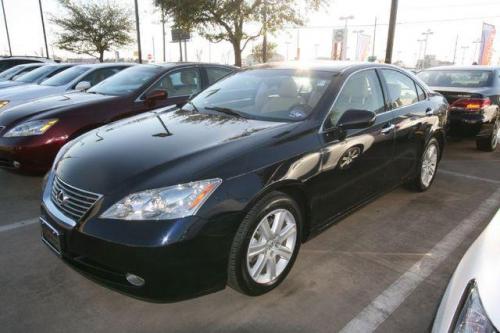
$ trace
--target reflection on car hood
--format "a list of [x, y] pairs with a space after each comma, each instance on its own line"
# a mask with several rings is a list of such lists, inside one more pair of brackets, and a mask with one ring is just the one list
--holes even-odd
[[12, 101], [17, 101], [30, 100], [46, 96], [54, 95], [55, 94], [64, 92], [64, 87], [60, 87], [44, 86], [33, 84], [28, 85], [16, 86], [7, 88], [0, 90], [0, 99]]
[[19, 86], [25, 84], [25, 83], [18, 81], [12, 81], [8, 80], [10, 81], [1, 81], [0, 84], [0, 89], [4, 89], [5, 88]]
[[67, 94], [41, 98], [39, 99], [21, 104], [8, 109], [0, 113], [0, 124], [6, 126], [24, 119], [37, 115], [45, 115], [47, 112], [47, 117], [52, 117], [53, 112], [49, 114], [50, 111], [61, 110], [66, 109], [72, 106], [86, 104], [112, 98], [114, 96], [108, 96], [92, 94], [80, 92], [75, 92]]
[[[62, 179], [75, 186], [99, 193], [106, 194], [123, 185], [142, 181], [146, 178], [165, 172], [173, 174], [168, 181], [190, 181], [221, 161], [233, 158], [247, 147], [254, 147], [264, 139], [262, 134], [273, 129], [279, 130], [288, 127], [287, 123], [270, 122], [178, 110], [173, 112], [152, 112], [114, 123], [88, 133], [75, 141], [61, 159], [57, 167], [57, 173]], [[248, 141], [246, 146], [240, 143], [236, 145], [230, 144], [242, 140]]]

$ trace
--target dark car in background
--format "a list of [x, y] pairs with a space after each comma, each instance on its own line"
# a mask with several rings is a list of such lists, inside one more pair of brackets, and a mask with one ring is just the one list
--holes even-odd
[[99, 64], [90, 64], [74, 66], [44, 81], [40, 84], [31, 84], [0, 89], [0, 114], [4, 111], [17, 105], [32, 101], [44, 97], [58, 95], [70, 92], [86, 90], [98, 83], [126, 68], [133, 66], [133, 64], [109, 63], [103, 63]]
[[449, 121], [449, 135], [454, 136], [472, 135], [476, 137], [477, 149], [485, 151], [494, 151], [498, 143], [498, 136], [500, 125], [500, 68], [485, 66], [447, 66], [432, 68], [421, 72], [417, 75], [434, 90], [444, 95], [450, 104]]
[[11, 68], [0, 73], [0, 88], [2, 83], [10, 81], [44, 65], [45, 64], [39, 63], [35, 63], [33, 64], [28, 64], [18, 65]]
[[78, 92], [43, 98], [0, 112], [0, 167], [35, 173], [46, 172], [50, 167], [59, 149], [67, 142], [90, 130], [120, 119], [135, 115], [160, 107], [171, 105], [184, 105], [191, 95], [198, 93], [219, 79], [234, 72], [237, 68], [229, 66], [203, 64], [173, 63], [161, 65], [139, 65], [126, 69], [93, 87], [86, 92]]
[[[26, 73], [19, 74], [15, 77], [11, 79], [3, 81], [0, 81], [0, 89], [17, 86], [29, 84], [39, 84], [57, 74], [69, 68], [74, 66], [76, 64], [63, 63], [65, 64], [46, 64], [38, 68], [33, 69]], [[30, 66], [28, 65], [19, 65], [22, 66]]]
[[1, 57], [0, 58], [0, 73], [8, 69], [18, 65], [30, 63], [54, 63], [54, 61], [53, 60], [41, 57], [21, 56], [3, 56]]
[[258, 295], [268, 292], [282, 282], [292, 267], [301, 243], [363, 204], [403, 183], [407, 183], [419, 191], [426, 191], [433, 182], [444, 147], [447, 102], [410, 73], [390, 65], [325, 62], [314, 64], [272, 64], [236, 73], [207, 88], [179, 110], [174, 107], [157, 110], [119, 121], [89, 132], [65, 145], [59, 153], [44, 185], [41, 218], [43, 241], [70, 264], [113, 287], [142, 298], [158, 300], [175, 300], [221, 289], [227, 284], [246, 295]]

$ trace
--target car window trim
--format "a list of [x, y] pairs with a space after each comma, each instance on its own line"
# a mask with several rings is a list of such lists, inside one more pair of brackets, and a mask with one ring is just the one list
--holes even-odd
[[380, 113], [376, 114], [376, 117], [387, 113], [393, 111], [388, 108], [385, 98], [386, 94], [385, 93], [383, 84], [377, 70], [381, 67], [373, 66], [372, 67], [362, 68], [355, 71], [349, 74], [342, 84], [335, 98], [329, 107], [329, 109], [322, 122], [318, 132], [320, 134], [326, 133], [327, 131], [324, 126], [329, 116], [332, 111], [333, 106], [334, 106], [345, 87], [346, 83], [351, 79], [351, 77], [361, 72], [370, 70], [374, 70], [378, 78], [380, 87], [384, 98], [384, 105], [385, 111]]
[[[173, 72], [178, 71], [184, 69], [197, 69], [200, 80], [200, 85], [201, 85], [200, 89], [203, 90], [203, 85], [201, 72], [200, 67], [199, 65], [187, 65], [185, 66], [179, 67], [175, 67], [171, 68], [152, 83], [147, 87], [146, 87], [140, 95], [136, 98], [134, 102], [144, 102], [144, 97], [153, 86], [164, 78], [168, 75], [172, 74]], [[181, 96], [175, 96], [173, 97], [167, 96], [167, 98], [181, 98], [188, 97], [191, 95], [185, 95]]]

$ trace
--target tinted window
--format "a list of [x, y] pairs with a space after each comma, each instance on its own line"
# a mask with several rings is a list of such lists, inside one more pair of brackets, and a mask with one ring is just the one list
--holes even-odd
[[232, 73], [232, 70], [226, 68], [214, 67], [208, 67], [206, 68], [208, 79], [209, 85], [211, 85], [218, 81], [224, 77]]
[[39, 78], [44, 77], [49, 73], [53, 72], [56, 67], [54, 66], [42, 66], [22, 75], [15, 78], [14, 81], [26, 82], [27, 83], [34, 82], [38, 80]]
[[201, 90], [201, 82], [199, 73], [198, 69], [190, 68], [187, 68], [179, 70], [170, 73], [161, 78], [149, 91], [158, 90], [166, 90], [168, 94], [168, 97], [173, 97], [188, 96]]
[[382, 91], [378, 77], [374, 70], [365, 70], [351, 76], [345, 84], [337, 98], [330, 112], [330, 124], [335, 125], [343, 114], [348, 110], [365, 110], [377, 113], [383, 112], [385, 109], [385, 105]]
[[[275, 121], [301, 121], [311, 113], [326, 91], [334, 74], [329, 72], [317, 72], [282, 69], [258, 69], [237, 73], [216, 83], [198, 95], [192, 101], [200, 112], [218, 113], [217, 109], [229, 109], [241, 115], [242, 117]], [[188, 109], [192, 106], [188, 105], [184, 108]]]
[[26, 67], [25, 69], [23, 65], [19, 65], [14, 67], [13, 67], [5, 71], [0, 74], [0, 79], [2, 79], [6, 80], [10, 79], [16, 75], [23, 72], [24, 71], [28, 70]]
[[382, 73], [387, 84], [390, 104], [392, 108], [397, 108], [407, 106], [418, 102], [418, 97], [417, 95], [415, 82], [407, 76], [397, 71], [391, 70], [382, 70]]
[[158, 66], [151, 66], [141, 65], [128, 68], [91, 88], [88, 92], [94, 92], [106, 95], [124, 96], [135, 92], [151, 82], [163, 69]]
[[91, 68], [87, 66], [75, 66], [58, 74], [47, 80], [42, 83], [41, 85], [52, 86], [60, 86], [65, 85], [69, 83], [77, 78], [81, 75], [86, 72]]
[[492, 71], [482, 70], [430, 70], [428, 71], [424, 71], [418, 74], [418, 77], [430, 86], [439, 87], [463, 87], [468, 88], [492, 86], [494, 75]]

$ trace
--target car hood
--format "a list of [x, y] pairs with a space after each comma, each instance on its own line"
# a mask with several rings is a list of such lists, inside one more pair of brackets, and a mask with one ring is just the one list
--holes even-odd
[[16, 86], [0, 90], [0, 99], [14, 101], [25, 100], [29, 100], [64, 92], [64, 87], [56, 86], [58, 87], [48, 86], [44, 86], [33, 84], [28, 85]]
[[0, 84], [0, 89], [11, 87], [19, 86], [25, 84], [25, 83], [18, 81], [12, 81], [8, 80], [10, 81], [1, 81]]
[[[57, 163], [56, 172], [61, 179], [74, 186], [97, 193], [104, 194], [123, 191], [128, 193], [153, 187], [162, 187], [209, 177], [224, 177], [217, 170], [247, 151], [255, 148], [262, 144], [272, 144], [272, 140], [294, 124], [263, 121], [177, 110], [173, 111], [151, 112], [110, 124], [88, 133], [64, 147], [64, 152]], [[236, 173], [241, 172], [242, 168], [234, 168]], [[244, 160], [237, 163], [243, 166]]]
[[0, 124], [4, 126], [8, 126], [14, 123], [36, 116], [43, 116], [52, 117], [57, 115], [58, 111], [70, 110], [72, 106], [92, 103], [114, 98], [114, 96], [108, 96], [79, 92], [74, 92], [61, 95], [52, 96], [42, 98], [15, 106], [0, 113]]
[[442, 302], [440, 309], [443, 315], [437, 317], [441, 320], [438, 324], [444, 324], [452, 322], [457, 306], [461, 303], [461, 299], [465, 288], [471, 280], [475, 280], [477, 285], [482, 304], [489, 318], [496, 328], [500, 328], [500, 289], [498, 286], [500, 279], [500, 210], [482, 233], [467, 251], [454, 273]]

